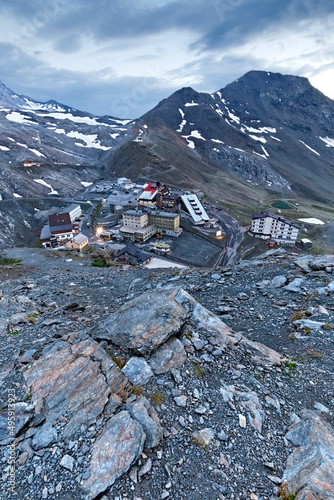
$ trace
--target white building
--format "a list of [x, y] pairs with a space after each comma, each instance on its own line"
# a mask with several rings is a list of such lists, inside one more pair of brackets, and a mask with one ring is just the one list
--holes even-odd
[[69, 213], [70, 217], [72, 223], [81, 216], [82, 212], [81, 207], [79, 204], [74, 204], [74, 203], [63, 209], [64, 213]]
[[182, 208], [190, 215], [193, 220], [194, 224], [203, 224], [209, 221], [209, 217], [200, 201], [199, 200], [196, 194], [185, 194], [181, 196], [182, 204]]
[[270, 239], [273, 241], [280, 243], [294, 245], [296, 241], [300, 227], [294, 222], [290, 221], [279, 215], [268, 212], [261, 212], [252, 216], [252, 222], [250, 231], [254, 236], [266, 239]]
[[126, 189], [130, 189], [135, 187], [136, 185], [132, 180], [124, 177], [122, 177], [117, 179], [117, 184], [121, 187], [125, 188]]

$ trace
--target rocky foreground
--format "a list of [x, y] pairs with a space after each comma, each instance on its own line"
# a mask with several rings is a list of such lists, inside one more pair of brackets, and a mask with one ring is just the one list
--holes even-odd
[[334, 495], [333, 356], [334, 350], [334, 256], [314, 257], [271, 251], [256, 260], [244, 261], [233, 268], [218, 272], [195, 269], [180, 271], [121, 268], [94, 269], [85, 261], [66, 262], [64, 258], [40, 260], [39, 268], [25, 265], [1, 269], [0, 318], [1, 352], [0, 395], [1, 498], [104, 499], [243, 499], [260, 500], [277, 498], [302, 500], [333, 499]]

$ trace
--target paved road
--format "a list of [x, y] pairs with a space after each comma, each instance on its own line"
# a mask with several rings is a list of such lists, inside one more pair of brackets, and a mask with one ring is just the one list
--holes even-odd
[[243, 233], [238, 223], [235, 219], [225, 212], [217, 210], [213, 208], [208, 212], [212, 216], [216, 216], [223, 230], [227, 234], [226, 245], [223, 251], [220, 259], [217, 263], [217, 267], [224, 267], [228, 265], [233, 263], [237, 257], [237, 250], [243, 240]]

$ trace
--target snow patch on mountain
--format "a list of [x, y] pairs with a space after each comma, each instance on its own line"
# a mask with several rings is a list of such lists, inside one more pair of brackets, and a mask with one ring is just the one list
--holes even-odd
[[38, 183], [42, 185], [43, 185], [51, 190], [49, 194], [59, 194], [58, 191], [54, 190], [51, 185], [47, 184], [44, 180], [40, 179], [34, 179], [34, 182]]
[[63, 129], [57, 129], [57, 128], [53, 131], [59, 134], [63, 134], [71, 138], [82, 140], [85, 144], [77, 143], [78, 142], [74, 143], [78, 146], [83, 147], [95, 148], [97, 149], [106, 150], [104, 151], [111, 149], [110, 147], [102, 146], [98, 140], [98, 135], [96, 134], [85, 135], [76, 131], [65, 132], [65, 130]]
[[31, 125], [35, 124], [34, 123], [30, 121], [30, 117], [25, 116], [18, 112], [14, 111], [15, 112], [8, 113], [6, 116], [6, 118], [10, 121], [17, 123]]
[[249, 134], [249, 137], [257, 141], [259, 141], [263, 143], [266, 143], [267, 141], [264, 137], [260, 137]]
[[198, 103], [196, 103], [192, 101], [191, 103], [185, 103], [185, 107], [198, 106]]
[[5, 146], [1, 146], [0, 144], [0, 150], [5, 151], [9, 151], [11, 150], [7, 147]]
[[323, 140], [322, 141], [326, 143], [326, 147], [334, 147], [334, 139], [327, 137], [329, 136], [324, 137], [320, 137], [319, 135], [319, 139]]
[[313, 149], [305, 143], [303, 141], [299, 140], [299, 142], [300, 142], [312, 152], [319, 156], [321, 156], [318, 152]]

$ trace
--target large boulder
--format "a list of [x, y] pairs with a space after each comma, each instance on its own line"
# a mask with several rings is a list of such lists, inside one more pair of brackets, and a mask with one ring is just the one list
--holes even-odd
[[91, 334], [94, 338], [103, 339], [108, 339], [114, 344], [125, 350], [130, 350], [145, 355], [149, 354], [156, 349], [169, 338], [179, 332], [187, 317], [187, 312], [185, 308], [174, 299], [177, 289], [166, 289], [161, 291], [149, 292], [144, 294], [130, 301], [122, 306], [119, 311], [112, 314], [103, 321], [97, 328], [92, 330]]
[[301, 418], [291, 426], [286, 436], [297, 447], [293, 452], [288, 459], [286, 468], [284, 472], [282, 490], [286, 489], [286, 496], [297, 493], [296, 500], [309, 499], [332, 499], [334, 490], [334, 429], [319, 412], [308, 410], [301, 411]]
[[139, 458], [142, 451], [145, 439], [145, 433], [142, 427], [137, 421], [133, 420], [127, 411], [122, 411], [109, 419], [100, 435], [96, 440], [93, 447], [92, 454], [88, 471], [89, 477], [83, 481], [83, 486], [87, 493], [87, 500], [93, 499], [114, 483], [116, 479], [128, 471], [132, 464]]
[[36, 411], [44, 414], [49, 422], [56, 423], [60, 417], [66, 416], [67, 422], [63, 430], [67, 436], [71, 436], [83, 423], [87, 427], [101, 415], [112, 394], [121, 395], [128, 384], [128, 380], [100, 345], [90, 337], [75, 343], [57, 341], [51, 347], [46, 349], [42, 355], [24, 374], [25, 381], [28, 388], [28, 392], [32, 394], [32, 402], [35, 406]]

